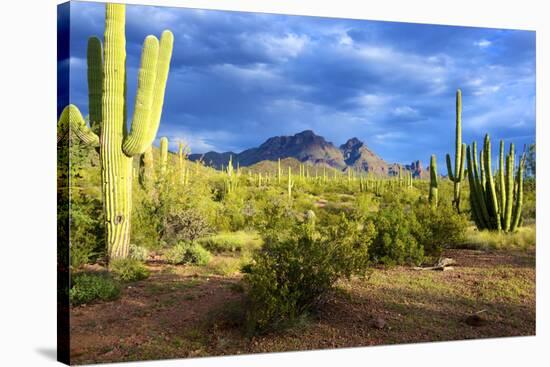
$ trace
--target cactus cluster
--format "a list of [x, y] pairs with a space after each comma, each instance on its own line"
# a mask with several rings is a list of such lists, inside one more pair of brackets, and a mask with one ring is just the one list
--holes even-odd
[[138, 88], [130, 132], [126, 129], [126, 49], [125, 26], [125, 5], [107, 3], [106, 7], [104, 45], [98, 37], [91, 37], [88, 42], [87, 54], [90, 128], [85, 124], [77, 107], [73, 105], [67, 106], [58, 123], [58, 140], [64, 136], [68, 126], [85, 142], [99, 147], [106, 234], [107, 252], [110, 259], [127, 257], [129, 247], [132, 179], [133, 171], [132, 167], [133, 157], [144, 153], [151, 145], [156, 136], [161, 117], [164, 96], [173, 46], [173, 34], [169, 31], [163, 31], [160, 41], [154, 36], [147, 36], [144, 42], [138, 78]]
[[504, 160], [504, 142], [500, 141], [499, 169], [495, 179], [492, 172], [491, 155], [491, 143], [488, 133], [484, 140], [483, 148], [480, 152], [478, 163], [477, 156], [477, 146], [475, 142], [467, 148], [467, 156], [468, 178], [470, 186], [470, 200], [472, 211], [472, 216], [478, 229], [484, 229], [508, 232], [513, 232], [521, 225], [522, 219], [523, 193], [523, 181], [525, 162], [525, 152], [520, 158], [517, 171], [515, 167], [515, 156], [514, 145], [510, 144], [509, 152]]

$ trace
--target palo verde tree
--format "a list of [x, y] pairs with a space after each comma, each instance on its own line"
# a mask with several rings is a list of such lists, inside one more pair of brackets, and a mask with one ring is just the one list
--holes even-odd
[[147, 36], [143, 44], [134, 112], [129, 133], [126, 126], [127, 101], [126, 96], [126, 49], [125, 26], [125, 4], [108, 4], [106, 8], [104, 43], [97, 37], [91, 37], [88, 42], [87, 56], [90, 128], [85, 124], [77, 107], [71, 104], [65, 108], [58, 123], [58, 142], [66, 133], [66, 128], [72, 129], [85, 142], [99, 148], [102, 184], [102, 195], [105, 217], [107, 251], [109, 259], [124, 258], [128, 256], [130, 233], [131, 204], [132, 194], [133, 157], [143, 154], [151, 145], [156, 136], [160, 121], [173, 45], [173, 34], [169, 31], [163, 31], [160, 41], [154, 36]]

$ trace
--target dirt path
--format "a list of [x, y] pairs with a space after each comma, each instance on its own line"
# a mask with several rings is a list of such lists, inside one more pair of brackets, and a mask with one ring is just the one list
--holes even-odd
[[[375, 269], [368, 278], [341, 282], [318, 314], [285, 332], [250, 338], [244, 336], [240, 327], [243, 315], [243, 294], [238, 277], [225, 277], [190, 274], [188, 270], [181, 267], [151, 266], [151, 278], [126, 286], [119, 300], [72, 308], [71, 314], [71, 355], [74, 364], [121, 361], [313, 349], [476, 338], [525, 335], [535, 335], [535, 268], [534, 253], [477, 252], [470, 250], [453, 250], [445, 253], [458, 261], [458, 266], [449, 272], [415, 271], [408, 268]], [[470, 326], [464, 320], [476, 312], [483, 318], [483, 326]], [[373, 322], [378, 317], [386, 323], [383, 328], [377, 328]]]

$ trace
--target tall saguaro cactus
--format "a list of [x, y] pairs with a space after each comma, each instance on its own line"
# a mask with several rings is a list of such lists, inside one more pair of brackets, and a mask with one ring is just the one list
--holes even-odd
[[[126, 50], [125, 27], [125, 4], [107, 4], [106, 9], [104, 43], [103, 47], [98, 37], [89, 38], [87, 52], [90, 122], [90, 128], [84, 124], [76, 106], [67, 106], [70, 125], [78, 126], [77, 133], [85, 142], [99, 146], [106, 233], [107, 251], [110, 259], [127, 257], [130, 237], [132, 170], [133, 157], [144, 153], [155, 139], [160, 121], [173, 45], [173, 34], [169, 31], [163, 31], [160, 42], [155, 36], [148, 36], [144, 42], [138, 79], [135, 107], [129, 134], [126, 127], [127, 102], [126, 97]], [[63, 132], [63, 114], [60, 120], [60, 127]]]
[[466, 144], [462, 143], [461, 119], [462, 107], [462, 98], [461, 91], [459, 88], [456, 93], [456, 115], [455, 138], [455, 169], [453, 174], [453, 172], [450, 154], [446, 154], [446, 160], [448, 175], [449, 179], [454, 183], [454, 188], [453, 203], [457, 211], [460, 212], [460, 201], [461, 193], [460, 188], [464, 173], [464, 161], [466, 153]]
[[432, 154], [430, 161], [430, 169], [429, 167], [430, 175], [430, 182], [429, 197], [429, 201], [431, 205], [433, 208], [437, 207], [438, 203], [438, 180], [437, 173], [436, 156]]

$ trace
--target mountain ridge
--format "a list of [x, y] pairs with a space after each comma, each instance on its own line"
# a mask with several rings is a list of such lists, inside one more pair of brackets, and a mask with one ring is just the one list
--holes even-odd
[[240, 167], [247, 167], [263, 161], [277, 161], [278, 159], [293, 158], [303, 163], [315, 166], [323, 166], [345, 171], [351, 169], [361, 172], [367, 172], [382, 176], [397, 176], [400, 165], [403, 170], [412, 172], [414, 177], [424, 178], [426, 172], [422, 167], [420, 160], [414, 161], [407, 165], [401, 165], [397, 163], [388, 163], [367, 147], [367, 145], [356, 137], [352, 137], [338, 147], [321, 136], [316, 134], [311, 130], [305, 130], [296, 134], [287, 136], [274, 136], [269, 138], [257, 147], [247, 149], [239, 153], [231, 152], [221, 152], [210, 151], [203, 154], [192, 154], [188, 156], [191, 161], [202, 160], [205, 165], [220, 169], [228, 163], [231, 156], [235, 165], [239, 162]]

